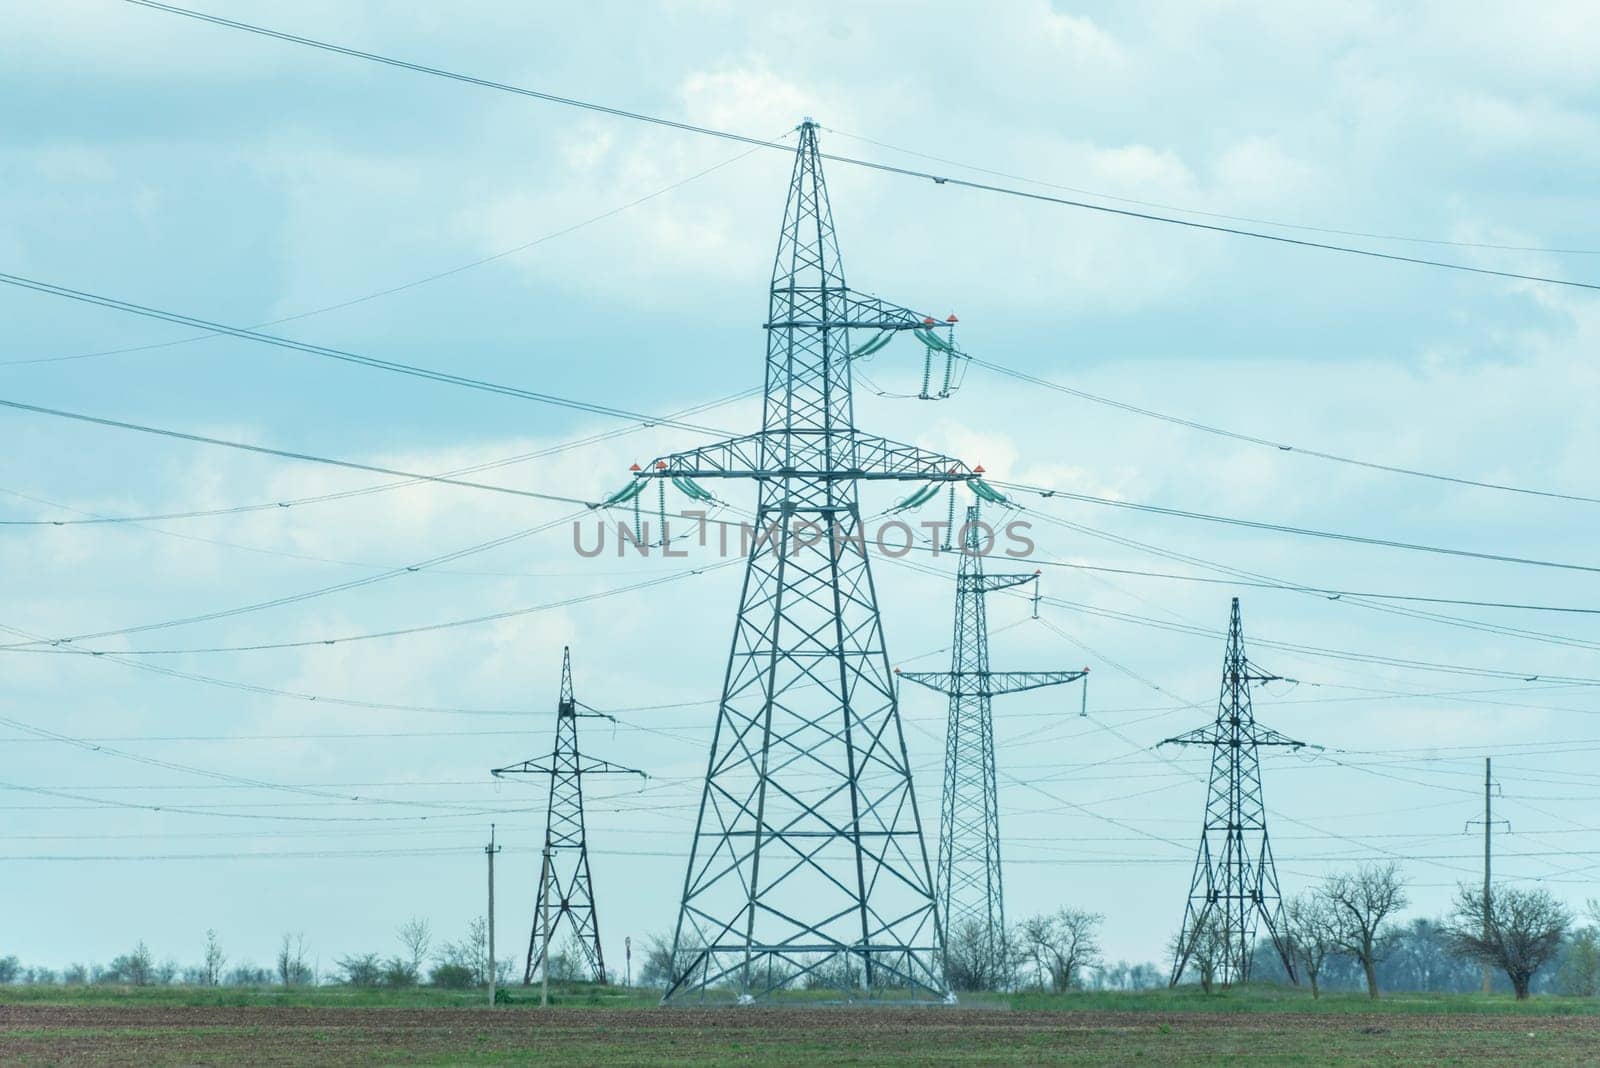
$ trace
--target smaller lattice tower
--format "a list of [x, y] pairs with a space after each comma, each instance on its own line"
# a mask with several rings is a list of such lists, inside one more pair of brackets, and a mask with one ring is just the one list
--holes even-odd
[[1280, 891], [1268, 835], [1258, 748], [1266, 745], [1299, 749], [1306, 745], [1255, 723], [1249, 687], [1279, 678], [1255, 670], [1246, 658], [1238, 597], [1233, 599], [1217, 716], [1211, 724], [1159, 743], [1211, 747], [1212, 759], [1202, 835], [1169, 983], [1175, 985], [1203, 939], [1216, 958], [1215, 979], [1224, 984], [1247, 982], [1257, 933], [1264, 924], [1291, 980], [1297, 982], [1297, 972], [1285, 937]]
[[580, 754], [578, 742], [578, 719], [588, 717], [611, 718], [579, 705], [574, 696], [569, 650], [564, 647], [554, 746], [549, 758], [533, 759], [491, 771], [497, 777], [520, 773], [549, 776], [547, 819], [535, 913], [523, 981], [527, 985], [548, 964], [549, 944], [565, 924], [572, 933], [595, 982], [607, 982], [587, 847], [582, 784], [585, 774], [645, 774], [640, 771]]
[[[957, 578], [951, 669], [943, 672], [898, 672], [899, 678], [949, 695], [936, 890], [947, 950], [944, 962], [947, 981], [962, 979], [971, 986], [999, 986], [1008, 973], [992, 712], [992, 697], [1085, 679], [1088, 671], [990, 671], [985, 594], [1037, 581], [1039, 574], [985, 574], [982, 557], [987, 548], [977, 504], [967, 509], [965, 525], [956, 540], [962, 548]], [[952, 976], [951, 952], [960, 952], [966, 976]]]

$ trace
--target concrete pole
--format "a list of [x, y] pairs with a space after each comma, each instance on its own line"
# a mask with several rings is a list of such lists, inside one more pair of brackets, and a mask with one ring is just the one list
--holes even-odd
[[[1491, 798], [1491, 758], [1485, 757], [1484, 872], [1483, 901], [1484, 908], [1483, 925], [1483, 937], [1487, 940], [1490, 936], [1491, 878], [1492, 807]], [[1486, 963], [1483, 968], [1482, 985], [1483, 993], [1487, 995], [1491, 992], [1492, 969]]]
[[491, 823], [491, 840], [485, 850], [487, 856], [488, 872], [487, 932], [488, 1000], [491, 1009], [495, 1006], [497, 967], [495, 944], [495, 905], [494, 900], [495, 884], [494, 869], [495, 855], [501, 850], [495, 843], [495, 826]]

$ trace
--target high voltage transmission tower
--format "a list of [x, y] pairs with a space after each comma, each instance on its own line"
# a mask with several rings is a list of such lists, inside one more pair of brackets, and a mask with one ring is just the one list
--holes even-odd
[[975, 987], [991, 987], [1008, 974], [1009, 959], [1004, 913], [993, 728], [992, 697], [1085, 679], [1088, 671], [990, 671], [985, 594], [1038, 581], [1038, 574], [985, 574], [983, 567], [984, 535], [976, 504], [966, 510], [966, 522], [956, 541], [963, 548], [957, 575], [951, 669], [943, 672], [897, 672], [900, 678], [949, 695], [936, 893], [946, 942], [945, 976], [954, 983], [951, 959], [959, 945], [961, 978]]
[[933, 319], [846, 287], [817, 146], [817, 127], [809, 118], [801, 126], [770, 290], [762, 429], [756, 433], [654, 460], [638, 477], [753, 478], [758, 486], [757, 514], [699, 811], [674, 936], [673, 974], [664, 1001], [717, 987], [751, 1000], [804, 979], [874, 996], [944, 994], [934, 890], [869, 563], [856, 486], [862, 480], [964, 481], [976, 476], [957, 460], [859, 432], [853, 422], [850, 331], [876, 331], [858, 350], [871, 350], [893, 332], [927, 332]]
[[535, 912], [523, 983], [531, 984], [537, 971], [548, 971], [549, 944], [564, 920], [569, 926], [595, 982], [607, 982], [587, 850], [582, 787], [583, 776], [597, 774], [634, 774], [644, 776], [643, 772], [580, 754], [576, 721], [581, 717], [612, 718], [580, 707], [574, 698], [569, 649], [564, 648], [554, 747], [548, 760], [533, 759], [491, 771], [493, 775], [532, 774], [549, 776], [547, 818]]
[[1216, 954], [1216, 977], [1224, 984], [1247, 982], [1258, 928], [1264, 923], [1291, 981], [1297, 982], [1297, 972], [1286, 939], [1279, 886], [1267, 831], [1259, 757], [1260, 746], [1302, 747], [1306, 745], [1255, 723], [1249, 686], [1280, 678], [1255, 671], [1246, 658], [1238, 598], [1233, 598], [1218, 710], [1214, 723], [1159, 743], [1211, 747], [1212, 758], [1202, 835], [1169, 983], [1176, 985], [1193, 954], [1202, 949]]

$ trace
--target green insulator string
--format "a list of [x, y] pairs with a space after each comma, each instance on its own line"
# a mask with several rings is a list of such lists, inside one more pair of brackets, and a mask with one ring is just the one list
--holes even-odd
[[948, 520], [945, 531], [944, 543], [941, 551], [950, 551], [952, 547], [951, 540], [951, 533], [954, 528], [954, 522], [956, 514], [956, 499], [955, 484], [951, 482], [948, 497]]
[[658, 494], [658, 513], [661, 547], [665, 550], [667, 542], [667, 532], [665, 502], [665, 481], [657, 478]]

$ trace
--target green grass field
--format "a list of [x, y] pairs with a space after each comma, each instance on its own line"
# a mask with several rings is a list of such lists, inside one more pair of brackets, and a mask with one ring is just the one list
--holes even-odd
[[654, 992], [558, 988], [552, 1008], [540, 1009], [535, 991], [513, 988], [514, 1003], [489, 1009], [482, 994], [418, 990], [14, 987], [0, 991], [0, 1062], [8, 1064], [622, 1064], [880, 1064], [1485, 1065], [1492, 1064], [1589, 1065], [1600, 1061], [1600, 999], [1539, 998], [1519, 1005], [1508, 997], [1400, 994], [1372, 1002], [1363, 995], [1337, 994], [1314, 1000], [1304, 991], [1262, 988], [1205, 995], [1196, 990], [969, 996], [958, 1006], [847, 1006], [810, 999], [779, 1007], [656, 1007]]

